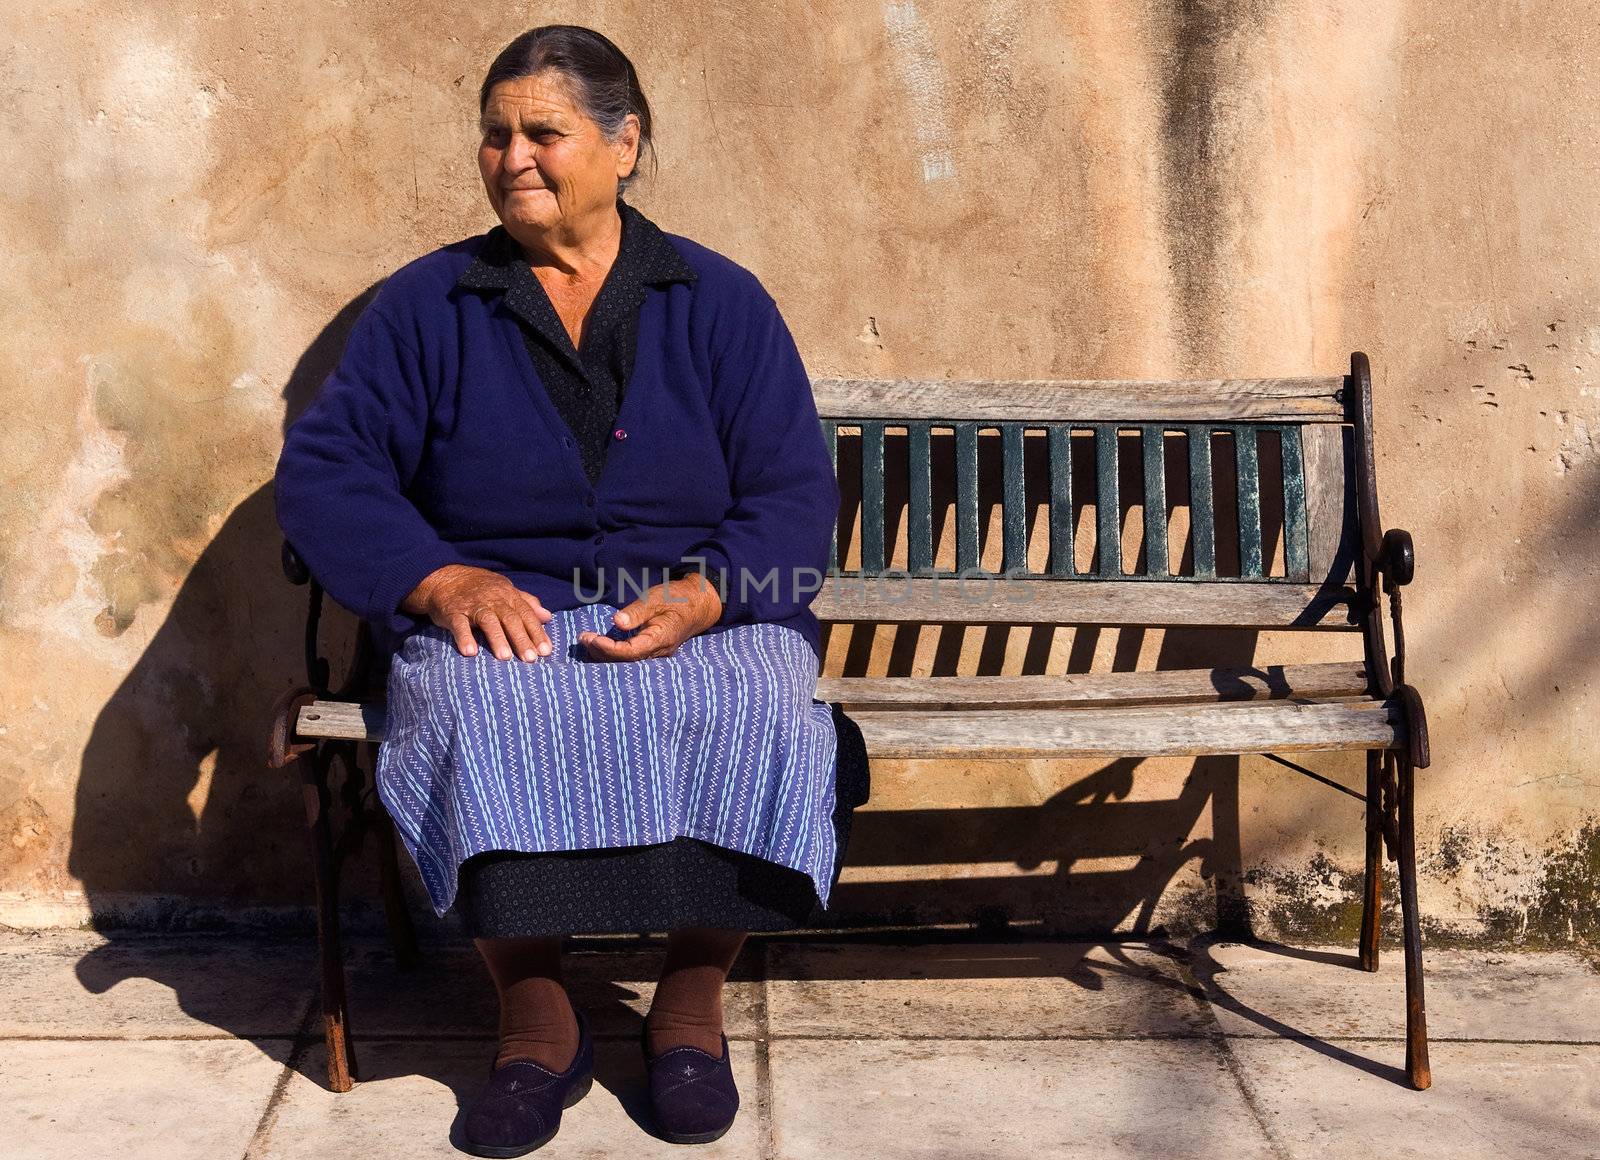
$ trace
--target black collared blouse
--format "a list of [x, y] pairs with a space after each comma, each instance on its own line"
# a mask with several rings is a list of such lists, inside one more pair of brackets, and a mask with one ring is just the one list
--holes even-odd
[[591, 485], [598, 480], [636, 355], [639, 311], [647, 284], [694, 281], [697, 276], [651, 221], [621, 200], [616, 204], [622, 220], [619, 251], [593, 303], [581, 337], [581, 348], [575, 348], [549, 297], [517, 243], [502, 224], [490, 229], [484, 250], [462, 274], [458, 284], [475, 289], [504, 288], [506, 305], [522, 323], [525, 342], [547, 392], [576, 439]]

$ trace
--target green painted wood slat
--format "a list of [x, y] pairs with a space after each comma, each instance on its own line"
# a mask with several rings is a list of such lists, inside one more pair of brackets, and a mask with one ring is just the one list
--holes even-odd
[[1054, 423], [1047, 426], [1047, 436], [1050, 484], [1049, 518], [1050, 576], [1071, 576], [1076, 574], [1073, 529], [1071, 446], [1072, 428], [1070, 424]]
[[885, 566], [884, 505], [884, 422], [880, 420], [860, 420], [859, 425], [861, 432], [861, 568], [868, 574], [881, 573]]
[[1235, 452], [1240, 570], [1242, 579], [1259, 579], [1263, 577], [1260, 481], [1256, 428], [1250, 425], [1232, 424], [1228, 428], [1232, 434]]
[[978, 499], [978, 469], [977, 422], [959, 422], [954, 425], [956, 440], [956, 566], [958, 573], [979, 567]]
[[1024, 424], [1006, 423], [1001, 426], [1003, 491], [1002, 500], [1002, 570], [1008, 574], [1026, 575], [1028, 567], [1027, 548]]
[[908, 494], [908, 568], [912, 575], [932, 573], [934, 565], [934, 557], [931, 510], [931, 422], [911, 422], [907, 425], [909, 479]]
[[1154, 578], [1165, 578], [1170, 574], [1166, 512], [1165, 464], [1165, 445], [1164, 426], [1157, 424], [1146, 424], [1141, 427], [1144, 479], [1144, 523], [1145, 573]]
[[1098, 424], [1094, 426], [1096, 449], [1096, 517], [1097, 525], [1096, 548], [1097, 574], [1101, 577], [1119, 577], [1123, 574], [1121, 561], [1118, 426], [1114, 424]]
[[1188, 446], [1191, 541], [1194, 579], [1216, 580], [1214, 497], [1211, 448], [1211, 429], [1209, 425], [1187, 425], [1184, 429]]
[[1302, 429], [1298, 424], [1277, 427], [1282, 453], [1284, 494], [1286, 574], [1288, 580], [1302, 582], [1309, 580], [1308, 522]]
[[[822, 417], [821, 422], [824, 436], [836, 480], [838, 476], [837, 435], [838, 422], [832, 418]], [[839, 530], [837, 520], [830, 540], [828, 570], [831, 575], [839, 570], [838, 552]]]

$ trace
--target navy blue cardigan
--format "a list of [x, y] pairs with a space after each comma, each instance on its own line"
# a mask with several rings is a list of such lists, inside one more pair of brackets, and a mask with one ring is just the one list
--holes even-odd
[[557, 612], [597, 600], [625, 605], [686, 558], [726, 572], [722, 623], [774, 622], [796, 628], [820, 656], [819, 625], [809, 606], [827, 565], [840, 497], [805, 367], [774, 301], [750, 270], [687, 238], [662, 232], [695, 277], [649, 285], [640, 309], [637, 354], [600, 477], [591, 487], [570, 431], [546, 394], [505, 299], [457, 284], [489, 236], [477, 235], [431, 252], [394, 272], [354, 324], [340, 362], [309, 407], [290, 425], [275, 472], [275, 507], [284, 535], [334, 601], [373, 624], [386, 646], [429, 622], [397, 607], [426, 575], [452, 562], [495, 570]]

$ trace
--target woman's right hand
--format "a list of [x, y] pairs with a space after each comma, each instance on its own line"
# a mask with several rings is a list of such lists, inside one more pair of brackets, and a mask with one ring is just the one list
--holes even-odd
[[452, 563], [430, 573], [401, 603], [401, 610], [428, 617], [437, 625], [451, 630], [461, 655], [476, 656], [477, 644], [473, 629], [482, 631], [495, 657], [510, 661], [514, 654], [529, 662], [550, 654], [552, 647], [542, 625], [554, 615], [535, 596], [515, 587], [507, 578], [491, 570]]

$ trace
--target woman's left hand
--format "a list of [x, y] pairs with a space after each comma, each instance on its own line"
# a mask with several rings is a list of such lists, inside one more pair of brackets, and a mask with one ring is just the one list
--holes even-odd
[[700, 574], [671, 580], [648, 589], [642, 597], [620, 608], [612, 620], [619, 629], [637, 632], [623, 641], [593, 632], [580, 633], [577, 639], [595, 659], [627, 661], [669, 656], [685, 641], [716, 624], [722, 613], [722, 601], [715, 586]]

